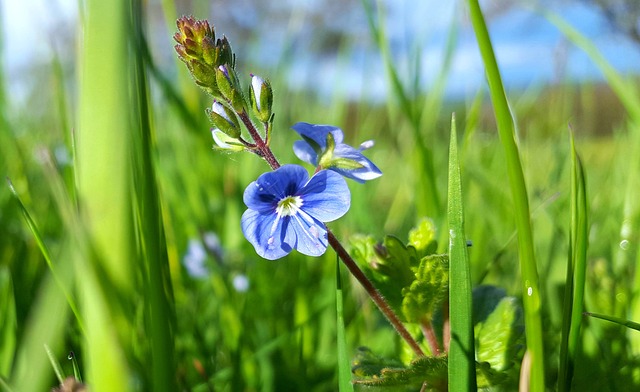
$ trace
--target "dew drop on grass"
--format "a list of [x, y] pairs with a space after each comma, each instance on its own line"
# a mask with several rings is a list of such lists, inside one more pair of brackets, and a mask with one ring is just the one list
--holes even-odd
[[625, 239], [626, 240], [622, 240], [619, 245], [622, 250], [627, 250], [629, 247], [629, 241]]
[[532, 287], [528, 287], [527, 290], [527, 294], [528, 296], [532, 296], [533, 292], [533, 288]]

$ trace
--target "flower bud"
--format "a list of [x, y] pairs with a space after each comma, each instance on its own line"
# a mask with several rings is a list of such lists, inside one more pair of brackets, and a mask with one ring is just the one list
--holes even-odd
[[211, 129], [213, 138], [217, 148], [228, 151], [232, 152], [236, 152], [245, 150], [245, 146], [240, 143], [238, 139], [230, 137], [219, 129], [213, 128], [215, 129]]
[[236, 72], [233, 68], [230, 68], [225, 65], [220, 65], [216, 70], [215, 77], [216, 75], [216, 83], [221, 94], [231, 105], [237, 112], [242, 112], [245, 108], [245, 100], [240, 88]]
[[252, 75], [252, 79], [250, 88], [251, 92], [250, 97], [252, 109], [260, 121], [264, 122], [268, 122], [271, 116], [273, 97], [272, 89], [269, 82], [256, 75]]
[[214, 126], [232, 138], [237, 139], [240, 135], [240, 126], [236, 115], [232, 110], [218, 101], [214, 101], [211, 108], [206, 111], [210, 119]]
[[229, 43], [226, 37], [216, 40], [214, 31], [206, 20], [197, 20], [192, 17], [183, 17], [177, 20], [178, 32], [175, 33], [173, 38], [177, 43], [175, 49], [179, 57], [186, 65], [198, 85], [200, 86], [215, 97], [219, 96], [219, 91], [216, 85], [216, 70], [218, 66], [225, 64], [233, 68], [234, 64], [234, 56]]

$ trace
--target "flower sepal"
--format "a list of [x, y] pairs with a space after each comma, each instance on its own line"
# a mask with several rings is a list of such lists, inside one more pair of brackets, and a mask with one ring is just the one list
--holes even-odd
[[294, 142], [294, 152], [298, 158], [322, 169], [332, 170], [346, 177], [361, 183], [380, 177], [383, 173], [369, 160], [361, 152], [373, 146], [373, 141], [366, 141], [357, 149], [343, 143], [344, 136], [341, 129], [333, 126], [325, 125], [318, 125], [301, 122], [292, 127], [304, 140]]

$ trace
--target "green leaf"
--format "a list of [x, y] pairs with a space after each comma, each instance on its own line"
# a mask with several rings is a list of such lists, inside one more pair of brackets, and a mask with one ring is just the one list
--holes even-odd
[[[357, 385], [361, 385], [371, 387], [376, 387], [372, 390], [388, 392], [395, 391], [416, 391], [421, 389], [426, 382], [426, 390], [446, 390], [447, 366], [447, 356], [440, 356], [438, 357], [421, 357], [415, 360], [407, 367], [396, 366], [394, 367], [380, 367], [378, 372], [372, 372], [368, 374], [366, 378], [360, 378], [353, 382]], [[369, 352], [367, 358], [378, 365], [381, 365], [384, 361], [378, 358], [377, 362], [375, 362], [376, 357]], [[374, 366], [367, 369], [373, 370]], [[369, 391], [373, 389], [365, 389]]]
[[422, 257], [435, 252], [437, 246], [436, 237], [436, 228], [432, 219], [428, 218], [422, 218], [418, 225], [409, 232], [409, 245], [414, 247], [420, 257]]
[[522, 309], [517, 300], [513, 297], [503, 297], [494, 310], [486, 320], [475, 325], [475, 331], [476, 357], [478, 362], [485, 362], [489, 363], [492, 369], [499, 372], [503, 372], [512, 368], [519, 362], [519, 355], [524, 347], [524, 327]]
[[415, 275], [411, 268], [412, 263], [418, 264], [415, 249], [405, 247], [400, 240], [392, 236], [385, 237], [383, 244], [378, 244], [372, 237], [355, 236], [351, 238], [352, 254], [355, 260], [364, 267], [364, 271], [373, 282], [375, 286], [387, 300], [392, 308], [400, 315], [403, 301], [402, 290], [412, 284], [415, 279]]
[[449, 280], [449, 261], [447, 255], [432, 255], [423, 258], [420, 263], [415, 275], [415, 280], [407, 287], [402, 290], [403, 301], [402, 304], [402, 313], [408, 322], [418, 323], [425, 318], [430, 320], [435, 309], [448, 296]]
[[479, 389], [499, 386], [508, 390], [517, 389], [520, 364], [525, 349], [523, 312], [520, 303], [513, 297], [506, 296], [504, 289], [493, 286], [480, 286], [475, 288], [473, 292], [476, 363], [477, 385]]

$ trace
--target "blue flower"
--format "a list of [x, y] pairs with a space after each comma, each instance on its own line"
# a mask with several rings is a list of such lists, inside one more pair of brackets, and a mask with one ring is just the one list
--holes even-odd
[[344, 176], [361, 183], [365, 181], [374, 179], [382, 175], [381, 171], [368, 159], [361, 152], [373, 146], [373, 141], [366, 141], [357, 149], [343, 143], [343, 131], [337, 127], [326, 125], [318, 125], [300, 122], [291, 127], [305, 140], [295, 142], [293, 148], [296, 155], [301, 160], [324, 169], [332, 170]]
[[327, 247], [327, 231], [324, 223], [338, 219], [346, 213], [350, 206], [350, 193], [345, 181], [340, 175], [329, 171], [319, 171], [310, 180], [306, 169], [298, 165], [285, 165], [274, 171], [263, 174], [246, 188], [243, 199], [248, 208], [242, 216], [242, 230], [246, 238], [254, 247], [257, 253], [263, 258], [273, 260], [283, 257], [295, 249], [304, 255], [317, 256], [322, 255]]

